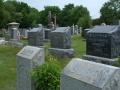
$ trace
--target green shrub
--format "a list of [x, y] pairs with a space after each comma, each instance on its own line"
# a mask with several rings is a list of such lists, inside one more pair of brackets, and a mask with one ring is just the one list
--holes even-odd
[[36, 68], [35, 69], [31, 74], [31, 76], [35, 82], [35, 86], [36, 90], [60, 90], [60, 75], [61, 69], [59, 65], [58, 61], [52, 58], [49, 58], [51, 59], [47, 62], [46, 62], [40, 66]]

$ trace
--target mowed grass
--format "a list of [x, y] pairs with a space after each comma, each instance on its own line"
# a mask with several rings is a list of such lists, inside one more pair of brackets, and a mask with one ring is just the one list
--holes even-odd
[[0, 90], [16, 90], [16, 55], [20, 50], [20, 49], [8, 46], [3, 45], [1, 46], [0, 47]]
[[[0, 48], [0, 90], [16, 90], [16, 83], [17, 85], [16, 76], [16, 57], [17, 53], [22, 49], [19, 49], [14, 47], [3, 45], [1, 45]], [[83, 54], [84, 55], [86, 52], [86, 42], [84, 41], [82, 41], [82, 37], [79, 35], [75, 35], [77, 36], [72, 36], [72, 47], [75, 51], [75, 56], [73, 58], [81, 58]], [[45, 43], [44, 45], [46, 46], [45, 55], [45, 61], [47, 61], [51, 58], [54, 58], [58, 60], [62, 69], [69, 63], [72, 58], [61, 58], [55, 57], [50, 55], [48, 51], [49, 46], [50, 48], [50, 43]], [[20, 42], [24, 43], [24, 46], [28, 45], [27, 44], [27, 40], [21, 40]]]

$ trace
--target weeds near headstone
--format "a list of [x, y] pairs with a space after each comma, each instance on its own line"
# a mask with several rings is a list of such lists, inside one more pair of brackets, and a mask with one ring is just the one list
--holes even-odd
[[44, 63], [43, 65], [36, 68], [35, 68], [34, 72], [31, 73], [31, 76], [35, 82], [35, 84], [36, 90], [40, 90], [38, 89], [43, 90], [60, 90], [60, 75], [61, 69], [57, 60], [52, 58], [50, 58], [49, 61]]

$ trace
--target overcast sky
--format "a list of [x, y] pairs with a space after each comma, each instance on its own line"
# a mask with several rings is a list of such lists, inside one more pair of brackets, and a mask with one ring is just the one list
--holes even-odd
[[70, 3], [74, 4], [76, 6], [80, 5], [78, 6], [82, 5], [84, 6], [82, 7], [85, 7], [89, 10], [90, 14], [91, 17], [94, 18], [98, 18], [100, 15], [99, 11], [101, 7], [102, 7], [105, 2], [110, 1], [108, 0], [16, 0], [18, 1], [27, 3], [28, 5], [35, 8], [39, 10], [39, 11], [44, 10], [44, 6], [57, 6], [62, 10], [63, 7], [64, 9], [64, 6], [69, 4]]

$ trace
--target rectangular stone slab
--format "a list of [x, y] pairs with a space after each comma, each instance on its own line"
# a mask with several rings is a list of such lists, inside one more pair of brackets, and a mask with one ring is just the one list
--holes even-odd
[[86, 41], [87, 39], [86, 44], [86, 54], [89, 55], [101, 57], [113, 59], [113, 58], [117, 58], [120, 54], [120, 26], [95, 26], [93, 29], [86, 33]]
[[34, 84], [32, 80], [29, 75], [32, 70], [33, 72], [33, 68], [35, 68], [37, 66], [43, 65], [42, 64], [44, 61], [44, 50], [41, 48], [39, 48], [31, 46], [27, 46], [23, 48], [17, 55], [17, 90], [34, 90]]
[[89, 61], [86, 61], [81, 59], [75, 58], [74, 60], [73, 58], [63, 70], [61, 73], [60, 80], [60, 90], [120, 90], [120, 68], [107, 65], [102, 64]]

